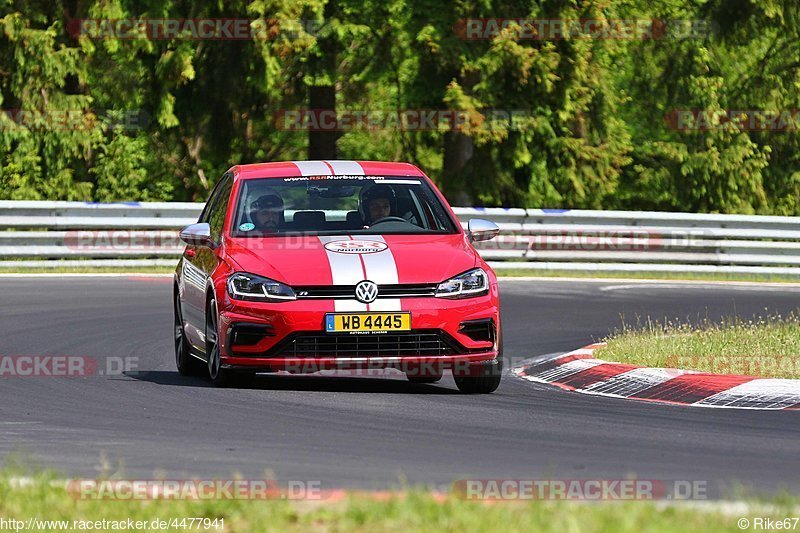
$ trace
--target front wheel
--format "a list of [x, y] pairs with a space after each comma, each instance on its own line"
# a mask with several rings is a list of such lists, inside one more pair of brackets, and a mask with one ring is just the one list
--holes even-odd
[[246, 386], [251, 385], [255, 377], [255, 373], [251, 372], [238, 372], [228, 369], [222, 368], [219, 344], [218, 325], [218, 313], [215, 299], [211, 298], [209, 303], [206, 315], [206, 352], [208, 356], [208, 374], [213, 384], [218, 387], [241, 386]]
[[206, 352], [208, 359], [207, 364], [209, 377], [214, 385], [221, 387], [228, 385], [230, 381], [229, 376], [229, 372], [221, 367], [221, 361], [218, 331], [218, 317], [216, 300], [212, 297], [209, 301], [206, 316]]
[[499, 358], [495, 364], [477, 366], [475, 365], [462, 375], [459, 375], [454, 372], [454, 380], [459, 390], [464, 393], [473, 394], [486, 394], [494, 392], [500, 385], [502, 374], [502, 363]]
[[456, 385], [461, 392], [471, 394], [486, 394], [494, 392], [499, 386], [501, 381], [503, 364], [503, 336], [501, 332], [499, 341], [497, 359], [489, 364], [478, 364], [468, 365], [466, 372], [462, 372], [455, 369], [453, 373]]
[[184, 330], [181, 309], [180, 297], [176, 290], [174, 313], [174, 342], [176, 367], [180, 375], [186, 376], [199, 374], [198, 370], [202, 368], [199, 361], [190, 354], [190, 346]]

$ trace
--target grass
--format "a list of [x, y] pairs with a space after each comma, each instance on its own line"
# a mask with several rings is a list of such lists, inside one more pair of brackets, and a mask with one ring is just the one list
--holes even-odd
[[[495, 531], [588, 532], [667, 532], [684, 530], [707, 531], [740, 531], [737, 525], [738, 515], [724, 514], [718, 509], [701, 509], [679, 504], [660, 506], [655, 503], [638, 501], [593, 503], [557, 501], [498, 502], [491, 504], [464, 500], [454, 496], [438, 499], [425, 490], [413, 490], [378, 500], [366, 494], [351, 494], [342, 501], [275, 501], [218, 500], [196, 501], [176, 500], [80, 500], [67, 493], [65, 489], [54, 482], [52, 475], [37, 475], [31, 484], [14, 486], [8, 473], [0, 475], [0, 519], [13, 519], [109, 521], [195, 518], [224, 519], [224, 532], [293, 531], [347, 531], [364, 532], [381, 531], [414, 532], [467, 531]], [[756, 515], [778, 518], [792, 515], [791, 499], [772, 506], [767, 511], [755, 510]], [[216, 528], [203, 531], [222, 531]]]
[[736, 374], [775, 378], [800, 378], [800, 317], [792, 312], [788, 317], [770, 316], [747, 321], [737, 318], [718, 323], [704, 322], [699, 325], [691, 325], [683, 323], [659, 323], [648, 320], [634, 326], [626, 325], [606, 339], [608, 345], [595, 353], [601, 359], [650, 367], [677, 368], [724, 374]]

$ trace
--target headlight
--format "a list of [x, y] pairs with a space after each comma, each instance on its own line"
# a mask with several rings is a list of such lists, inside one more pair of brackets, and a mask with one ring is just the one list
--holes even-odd
[[246, 273], [235, 273], [228, 278], [227, 286], [229, 295], [232, 299], [252, 301], [276, 301], [295, 300], [296, 296], [292, 288], [284, 284], [268, 278]]
[[489, 287], [489, 280], [487, 274], [480, 268], [476, 268], [440, 283], [437, 287], [435, 297], [459, 299], [457, 298], [467, 298], [482, 295], [488, 293]]

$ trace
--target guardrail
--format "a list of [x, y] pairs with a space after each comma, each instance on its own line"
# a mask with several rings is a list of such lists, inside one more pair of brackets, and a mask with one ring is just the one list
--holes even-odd
[[[478, 208], [455, 208], [456, 213], [463, 224], [471, 218], [485, 218], [501, 226], [501, 234], [495, 240], [478, 244], [479, 252], [496, 268], [575, 271], [725, 272], [800, 275], [800, 217], [725, 215], [653, 212]], [[0, 256], [4, 267], [116, 266], [173, 265], [184, 247], [177, 238], [177, 229], [197, 221], [202, 203], [118, 203], [104, 204], [75, 202], [0, 201]]]

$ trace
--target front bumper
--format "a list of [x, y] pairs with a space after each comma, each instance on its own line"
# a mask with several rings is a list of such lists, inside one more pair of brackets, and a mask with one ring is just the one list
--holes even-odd
[[[324, 334], [325, 314], [336, 312], [334, 300], [300, 300], [277, 303], [246, 302], [231, 300], [225, 293], [219, 319], [222, 367], [255, 371], [286, 371], [294, 373], [308, 373], [330, 370], [394, 368], [407, 373], [436, 374], [448, 369], [455, 371], [479, 365], [497, 364], [500, 327], [497, 288], [494, 284], [488, 295], [464, 300], [450, 300], [432, 297], [405, 298], [400, 301], [402, 311], [411, 313], [411, 335], [437, 335], [443, 342], [436, 344], [420, 342], [412, 349], [403, 346], [395, 352], [385, 347], [370, 353], [370, 337], [382, 334], [357, 335], [362, 342], [353, 348], [353, 338], [342, 338], [344, 349], [309, 349], [308, 338], [316, 337], [323, 341], [331, 341], [334, 335], [342, 336], [347, 334]], [[475, 333], [475, 325], [488, 323], [494, 333], [491, 337], [482, 337]], [[295, 339], [305, 337], [305, 343], [295, 343]], [[386, 334], [387, 339], [396, 335]]]

